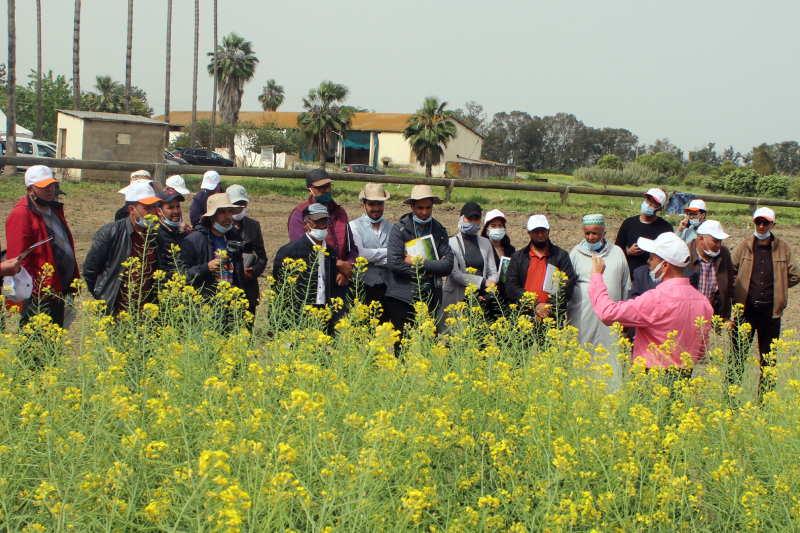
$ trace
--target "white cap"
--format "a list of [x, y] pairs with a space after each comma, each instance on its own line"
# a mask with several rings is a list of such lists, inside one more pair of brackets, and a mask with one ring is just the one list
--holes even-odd
[[130, 174], [130, 180], [131, 182], [139, 180], [150, 179], [151, 175], [148, 171], [144, 170], [138, 170]]
[[161, 201], [156, 195], [155, 191], [148, 181], [144, 180], [137, 180], [129, 185], [125, 194], [125, 202], [137, 202], [148, 205], [156, 203]]
[[218, 172], [211, 170], [213, 171], [208, 171], [204, 174], [203, 179], [201, 185], [201, 189], [208, 190], [214, 190], [221, 182], [221, 178]]
[[185, 180], [179, 175], [173, 175], [167, 179], [165, 183], [167, 187], [169, 187], [173, 189], [182, 195], [187, 195], [192, 193], [186, 187]]
[[501, 218], [506, 220], [504, 213], [498, 209], [493, 209], [488, 212], [485, 216], [484, 220], [484, 224], [488, 224], [491, 221], [497, 218]]
[[716, 239], [722, 240], [726, 239], [730, 237], [730, 235], [724, 232], [721, 223], [715, 220], [707, 220], [700, 225], [697, 230], [697, 234], [708, 235]]
[[230, 199], [231, 203], [235, 203], [241, 201], [249, 202], [249, 198], [245, 189], [242, 185], [235, 184], [227, 187], [226, 192]]
[[652, 253], [660, 257], [667, 262], [678, 267], [684, 267], [688, 265], [690, 261], [690, 253], [687, 245], [682, 239], [672, 232], [667, 232], [660, 235], [654, 240], [641, 237], [637, 239], [637, 244], [640, 249], [646, 252]]
[[[772, 222], [776, 221], [775, 220], [775, 213], [771, 208], [763, 207], [756, 210], [753, 215], [753, 220], [760, 217], [766, 218]], [[27, 172], [26, 174], [26, 184], [27, 182]]]
[[666, 194], [661, 189], [655, 188], [651, 188], [643, 195], [650, 196], [657, 200], [662, 206], [666, 203]]
[[684, 209], [684, 212], [690, 210], [696, 210], [707, 211], [706, 205], [703, 200], [696, 199], [691, 201]]
[[57, 181], [54, 177], [52, 170], [48, 167], [43, 165], [35, 165], [27, 169], [25, 173], [25, 183], [26, 187], [34, 185], [38, 187], [46, 187], [52, 183], [57, 183]]
[[547, 218], [543, 215], [533, 215], [528, 219], [527, 226], [527, 230], [530, 231], [539, 228], [544, 228], [549, 230], [550, 228]]

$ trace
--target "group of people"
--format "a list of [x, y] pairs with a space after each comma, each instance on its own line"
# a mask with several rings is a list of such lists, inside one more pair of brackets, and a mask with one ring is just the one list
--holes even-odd
[[[753, 336], [757, 334], [762, 367], [761, 391], [768, 390], [774, 381], [763, 369], [774, 364], [769, 348], [780, 333], [781, 316], [788, 302], [788, 289], [800, 282], [800, 269], [787, 243], [774, 234], [775, 212], [764, 206], [753, 213], [754, 234], [730, 251], [723, 243], [729, 236], [718, 221], [708, 219], [704, 201], [692, 200], [678, 229], [659, 216], [666, 204], [666, 193], [656, 187], [646, 192], [638, 214], [623, 221], [614, 242], [607, 238], [603, 214], [587, 214], [582, 220], [584, 239], [569, 252], [551, 242], [549, 221], [542, 213], [531, 216], [526, 225], [529, 241], [517, 251], [506, 233], [507, 218], [498, 208], [487, 211], [473, 201], [462, 206], [456, 234], [452, 237], [433, 213], [442, 200], [426, 185], [417, 185], [402, 203], [410, 209], [393, 224], [383, 216], [389, 195], [380, 184], [366, 184], [359, 197], [363, 213], [353, 220], [334, 199], [332, 178], [322, 169], [315, 169], [306, 176], [309, 199], [292, 210], [287, 223], [290, 242], [278, 249], [272, 271], [277, 284], [284, 284], [289, 274], [293, 277], [293, 312], [301, 313], [308, 305], [322, 307], [339, 297], [343, 304], [331, 318], [329, 332], [347, 310], [358, 274], [365, 303], [380, 302], [382, 321], [390, 321], [400, 333], [414, 320], [414, 303], [424, 300], [433, 312], [440, 332], [453, 332], [453, 305], [465, 301], [468, 286], [474, 285], [488, 321], [508, 313], [514, 304], [534, 320], [537, 342], [549, 326], [569, 324], [578, 328], [578, 340], [598, 357], [608, 353], [614, 342], [609, 326], [618, 321], [633, 340], [633, 358], [643, 358], [647, 367], [677, 368], [679, 376], [692, 372], [685, 369], [704, 356], [713, 315], [731, 325], [733, 303], [745, 307], [741, 320], [751, 325], [750, 335], [735, 335], [729, 373], [732, 382], [740, 381]], [[208, 171], [192, 200], [189, 224], [183, 220], [182, 205], [190, 194], [181, 176], [171, 176], [163, 187], [144, 171], [132, 173], [130, 185], [119, 191], [126, 199], [115, 220], [97, 230], [81, 271], [77, 263], [73, 239], [56, 194], [57, 181], [48, 167], [35, 165], [25, 172], [27, 192], [7, 218], [7, 260], [0, 263], [0, 273], [9, 277], [24, 267], [35, 279], [46, 263], [54, 267], [50, 275], [38, 283], [50, 292], [23, 302], [22, 320], [43, 311], [61, 326], [64, 320], [64, 300], [81, 274], [92, 297], [106, 301], [106, 313], [113, 314], [153, 300], [153, 272], [182, 273], [205, 296], [212, 296], [221, 280], [243, 289], [253, 315], [259, 300], [259, 278], [265, 273], [267, 258], [260, 223], [246, 215], [250, 197], [240, 184], [222, 190], [219, 173]], [[613, 369], [612, 388], [619, 385], [622, 372], [616, 358], [606, 356]], [[129, 259], [137, 258], [143, 266], [133, 275], [125, 275]], [[304, 261], [310, 268], [289, 273], [289, 259]], [[363, 273], [354, 266], [359, 256], [368, 263]], [[32, 244], [48, 239], [45, 243], [19, 258]], [[420, 257], [420, 242], [427, 256]]]

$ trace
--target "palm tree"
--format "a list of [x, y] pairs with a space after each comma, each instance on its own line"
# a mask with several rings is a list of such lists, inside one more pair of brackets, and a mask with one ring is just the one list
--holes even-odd
[[432, 166], [439, 164], [445, 148], [450, 140], [458, 135], [455, 124], [451, 119], [452, 111], [443, 109], [447, 106], [447, 102], [439, 103], [437, 97], [425, 97], [423, 107], [409, 118], [403, 133], [404, 138], [409, 140], [412, 149], [420, 163], [426, 167], [425, 177], [432, 178]]
[[[7, 90], [7, 106], [6, 113], [7, 117], [6, 132], [6, 155], [12, 157], [16, 157], [16, 126], [15, 99], [16, 77], [15, 71], [16, 67], [16, 46], [15, 23], [15, 0], [8, 0], [8, 59]], [[8, 176], [16, 176], [16, 165], [10, 165], [5, 167], [5, 174]]]
[[311, 89], [307, 97], [303, 97], [303, 106], [306, 110], [298, 115], [297, 122], [300, 129], [311, 142], [313, 150], [317, 153], [321, 168], [325, 168], [327, 154], [335, 147], [334, 132], [341, 137], [350, 126], [356, 110], [352, 107], [339, 105], [348, 97], [349, 90], [346, 86], [328, 81], [323, 81], [317, 89]]
[[264, 111], [270, 111], [274, 112], [284, 102], [284, 87], [276, 84], [274, 79], [267, 80], [267, 85], [263, 87], [263, 91], [261, 95], [259, 95], [258, 99], [261, 104]]
[[131, 88], [131, 62], [132, 58], [133, 18], [133, 0], [128, 0], [128, 16], [127, 39], [126, 66], [125, 95], [125, 114], [130, 114]]
[[[165, 107], [165, 121], [168, 125], [170, 122], [170, 102], [171, 68], [171, 34], [172, 12], [172, 0], [167, 0], [167, 32], [166, 55], [166, 68]], [[165, 139], [165, 147], [168, 147], [169, 143], [169, 128], [167, 128]]]
[[[218, 92], [217, 81], [217, 56], [215, 53], [213, 61], [214, 65], [212, 76], [213, 82], [213, 94], [212, 105], [211, 124], [209, 146], [210, 150], [216, 150], [216, 144], [215, 134], [216, 126], [216, 117]], [[217, 27], [217, 0], [214, 0], [213, 23], [214, 29], [213, 31], [214, 45], [215, 50], [218, 42]]]
[[80, 18], [81, 0], [75, 0], [74, 24], [73, 41], [73, 110], [80, 110], [81, 104], [80, 79]]
[[191, 148], [196, 147], [197, 106], [197, 89], [199, 42], [199, 0], [195, 0], [195, 22], [194, 45], [194, 59], [193, 82], [192, 116], [190, 143]]
[[[232, 125], [237, 123], [245, 84], [253, 78], [258, 61], [252, 49], [252, 43], [239, 36], [235, 33], [231, 33], [222, 40], [222, 44], [217, 46], [216, 52], [216, 83], [219, 87], [219, 107], [222, 120]], [[231, 137], [228, 146], [230, 157], [234, 159], [234, 141]], [[213, 76], [215, 68], [213, 59], [207, 67], [209, 75]], [[215, 56], [213, 51], [207, 56]]]
[[94, 111], [99, 111], [113, 113], [119, 112], [120, 101], [119, 100], [119, 95], [121, 91], [121, 87], [119, 82], [115, 81], [109, 76], [96, 76], [96, 83], [94, 87], [96, 91], [93, 99], [92, 106]]
[[36, 0], [37, 18], [37, 118], [35, 135], [36, 139], [41, 139], [42, 133], [42, 55], [41, 32], [41, 0]]

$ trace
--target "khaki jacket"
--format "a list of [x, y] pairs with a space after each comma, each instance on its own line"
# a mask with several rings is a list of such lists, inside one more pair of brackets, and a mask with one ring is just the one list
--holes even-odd
[[[800, 268], [787, 243], [773, 234], [773, 238], [771, 243], [774, 273], [774, 295], [773, 318], [780, 318], [788, 302], [788, 289], [800, 283]], [[753, 249], [755, 237], [753, 236], [740, 243], [733, 252], [732, 261], [737, 275], [734, 288], [734, 303], [745, 305], [749, 288], [753, 263]]]
[[[734, 297], [734, 284], [735, 272], [730, 252], [725, 245], [721, 246], [719, 255], [712, 260], [716, 273], [716, 277], [718, 288], [718, 297], [715, 301], [711, 302], [715, 314], [730, 320], [732, 304]], [[700, 259], [697, 250], [697, 240], [693, 239], [688, 245], [691, 257], [690, 265], [696, 273], [701, 274]]]

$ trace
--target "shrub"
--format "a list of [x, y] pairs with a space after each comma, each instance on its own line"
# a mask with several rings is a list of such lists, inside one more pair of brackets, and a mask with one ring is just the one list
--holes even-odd
[[663, 176], [678, 175], [683, 174], [684, 168], [680, 161], [677, 160], [673, 154], [665, 152], [659, 152], [652, 156], [645, 154], [640, 156], [636, 159], [636, 163], [646, 167], [658, 173]]
[[800, 200], [800, 178], [791, 178], [788, 193], [788, 198], [795, 200]]
[[791, 182], [789, 177], [777, 175], [768, 175], [759, 179], [757, 185], [757, 193], [759, 197], [776, 198], [785, 198], [788, 194]]
[[618, 156], [612, 154], [608, 154], [600, 158], [596, 164], [597, 168], [602, 169], [607, 169], [622, 170], [623, 166], [622, 162]]
[[733, 172], [739, 168], [734, 162], [729, 160], [724, 160], [719, 168], [720, 173], [724, 176], [729, 174]]
[[584, 167], [576, 169], [573, 176], [578, 180], [596, 183], [600, 183], [606, 186], [611, 185], [628, 185], [639, 186], [650, 183], [655, 184], [659, 184], [662, 180], [662, 176], [650, 169], [641, 165], [634, 163], [624, 163], [622, 170], [614, 169], [604, 169], [596, 167]]
[[725, 183], [723, 179], [711, 176], [708, 176], [701, 179], [701, 186], [706, 188], [712, 191], [723, 191]]
[[744, 196], [752, 196], [756, 194], [758, 181], [760, 176], [756, 171], [751, 168], [740, 168], [725, 177], [724, 182], [724, 190], [729, 193]]
[[709, 175], [713, 171], [713, 167], [702, 161], [695, 161], [688, 163], [685, 167], [685, 171], [689, 173], [693, 173], [703, 175]]

